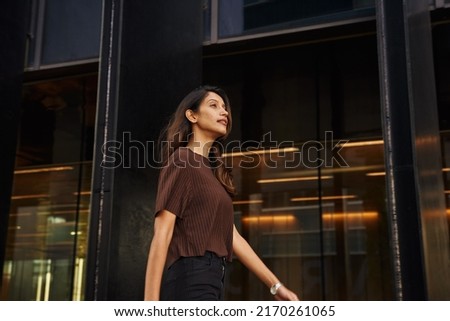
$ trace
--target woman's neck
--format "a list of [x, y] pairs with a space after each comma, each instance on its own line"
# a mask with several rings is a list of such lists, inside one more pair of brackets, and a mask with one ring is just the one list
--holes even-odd
[[210, 149], [213, 143], [212, 141], [199, 141], [191, 140], [187, 145], [187, 147], [193, 151], [194, 153], [199, 154], [207, 158], [208, 158]]

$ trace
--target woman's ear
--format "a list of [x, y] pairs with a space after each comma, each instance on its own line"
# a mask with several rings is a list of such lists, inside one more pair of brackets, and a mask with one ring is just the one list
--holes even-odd
[[185, 113], [186, 118], [192, 123], [196, 123], [197, 122], [197, 118], [195, 114], [191, 109], [187, 109]]

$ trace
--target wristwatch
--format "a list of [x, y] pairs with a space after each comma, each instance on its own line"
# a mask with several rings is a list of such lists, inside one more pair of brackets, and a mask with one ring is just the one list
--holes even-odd
[[278, 290], [281, 286], [282, 286], [284, 285], [280, 282], [277, 282], [277, 283], [273, 285], [270, 289], [270, 293], [273, 295], [276, 295]]

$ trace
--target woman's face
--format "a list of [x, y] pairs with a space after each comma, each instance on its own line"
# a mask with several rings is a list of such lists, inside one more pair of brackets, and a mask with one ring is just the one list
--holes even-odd
[[198, 109], [194, 114], [195, 118], [193, 125], [194, 132], [196, 131], [201, 133], [206, 136], [214, 140], [226, 134], [228, 126], [229, 118], [228, 119], [229, 114], [222, 98], [217, 94], [213, 92], [209, 92], [200, 105]]

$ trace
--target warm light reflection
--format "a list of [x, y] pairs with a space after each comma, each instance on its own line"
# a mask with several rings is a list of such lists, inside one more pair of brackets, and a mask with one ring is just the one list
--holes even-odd
[[366, 176], [374, 177], [377, 176], [384, 176], [387, 174], [384, 172], [370, 172], [372, 173], [367, 173]]
[[15, 217], [19, 217], [30, 216], [33, 214], [30, 212], [21, 212], [19, 213], [11, 213], [9, 214], [11, 218], [13, 216]]
[[51, 196], [48, 194], [31, 194], [29, 195], [15, 195], [10, 198], [13, 200], [29, 199], [42, 198], [47, 198]]
[[18, 233], [14, 236], [16, 237], [25, 238], [33, 238], [46, 237], [50, 235], [50, 234], [45, 232], [42, 232], [38, 233]]
[[[272, 183], [294, 182], [299, 181], [305, 181], [318, 180], [319, 178], [318, 176], [307, 176], [303, 177], [299, 177], [283, 178], [263, 179], [258, 180], [257, 182], [261, 184]], [[326, 179], [330, 179], [333, 177], [331, 176], [321, 176], [320, 179], [324, 180]]]
[[279, 153], [294, 152], [299, 151], [299, 149], [295, 147], [288, 147], [286, 148], [273, 148], [258, 150], [241, 151], [237, 152], [224, 153], [223, 152], [222, 157], [228, 157], [247, 156], [255, 155], [268, 154]]
[[335, 220], [352, 219], [356, 219], [361, 218], [370, 220], [379, 218], [378, 217], [378, 212], [374, 211], [369, 211], [365, 212], [356, 212], [336, 213], [326, 213], [322, 214], [323, 221], [324, 220]]
[[291, 214], [288, 214], [284, 215], [280, 215], [266, 216], [268, 215], [263, 216], [245, 217], [242, 218], [242, 222], [245, 223], [275, 223], [273, 224], [282, 223], [290, 223], [296, 220], [295, 216]]
[[41, 211], [37, 214], [42, 215], [60, 215], [69, 214], [82, 213], [89, 213], [89, 209], [81, 209], [79, 210], [63, 210], [53, 211], [55, 210], [49, 211]]
[[72, 166], [61, 166], [57, 167], [50, 167], [42, 168], [26, 169], [16, 170], [15, 169], [14, 174], [28, 174], [35, 173], [50, 172], [65, 171], [72, 170], [75, 168]]
[[252, 204], [261, 204], [264, 202], [261, 200], [241, 200], [239, 201], [233, 201], [233, 205]]
[[351, 147], [358, 147], [367, 146], [380, 145], [384, 144], [384, 141], [382, 140], [374, 140], [370, 141], [364, 141], [352, 142], [348, 142], [338, 145], [344, 148]]
[[78, 195], [86, 196], [84, 195], [91, 195], [91, 191], [80, 191], [82, 192], [77, 193], [79, 192], [75, 192], [72, 194], [77, 196]]
[[450, 209], [446, 209], [447, 216], [448, 214], [450, 217]]
[[301, 197], [291, 198], [291, 201], [310, 201], [329, 200], [337, 200], [352, 199], [356, 198], [356, 195], [340, 195], [336, 196], [322, 196], [320, 199], [317, 195], [317, 197]]
[[[372, 173], [367, 173], [366, 176], [384, 176], [387, 174], [384, 172], [370, 172]], [[450, 168], [443, 168], [442, 171], [445, 172], [450, 172]]]
[[82, 298], [82, 292], [83, 288], [82, 284], [83, 280], [84, 262], [84, 258], [78, 258], [77, 256], [75, 263], [75, 270], [74, 277], [75, 275], [74, 283], [75, 287], [74, 285], [73, 299], [79, 302]]

